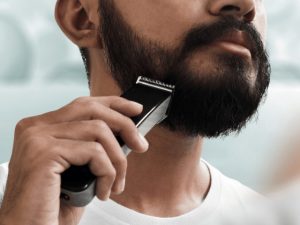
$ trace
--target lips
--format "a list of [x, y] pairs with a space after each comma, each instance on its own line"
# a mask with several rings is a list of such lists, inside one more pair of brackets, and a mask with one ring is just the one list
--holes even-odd
[[230, 32], [229, 32], [224, 35], [216, 40], [215, 43], [227, 43], [232, 45], [236, 45], [238, 47], [246, 49], [250, 51], [251, 52], [253, 48], [253, 47], [248, 36], [245, 32], [237, 30], [235, 30]]

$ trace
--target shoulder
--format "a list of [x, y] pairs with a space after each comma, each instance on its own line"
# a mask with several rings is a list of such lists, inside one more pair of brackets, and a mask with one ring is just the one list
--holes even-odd
[[[249, 219], [253, 217], [257, 218], [257, 213], [264, 212], [268, 213], [267, 199], [255, 191], [236, 180], [226, 176], [217, 169], [207, 163], [211, 174], [211, 194], [217, 195], [217, 206], [215, 209], [215, 217], [217, 221], [227, 221], [223, 224], [230, 224], [234, 225], [243, 224], [256, 224], [254, 223], [248, 223]], [[258, 207], [261, 207], [261, 210], [258, 210]]]
[[243, 201], [244, 200], [248, 201], [249, 200], [256, 200], [263, 199], [263, 196], [257, 192], [247, 186], [236, 180], [226, 176], [222, 174], [221, 176], [222, 181], [224, 184], [224, 191], [228, 192], [235, 195], [237, 198]]
[[214, 167], [208, 164], [208, 166], [210, 170], [212, 179], [215, 179], [215, 182], [218, 183], [219, 188], [221, 193], [220, 196], [220, 200], [222, 204], [229, 206], [229, 205], [243, 207], [248, 205], [254, 202], [260, 201], [264, 201], [265, 199], [262, 195], [253, 190], [240, 182], [227, 176], [226, 176], [217, 169]]
[[5, 189], [7, 179], [8, 171], [8, 163], [4, 163], [6, 164], [1, 164], [0, 167], [0, 206], [3, 198], [3, 197]]

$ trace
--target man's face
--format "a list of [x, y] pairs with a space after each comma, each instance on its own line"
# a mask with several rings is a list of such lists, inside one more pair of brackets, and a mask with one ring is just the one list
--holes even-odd
[[189, 135], [200, 135], [210, 137], [214, 137], [227, 134], [232, 131], [239, 131], [257, 110], [258, 106], [268, 87], [270, 72], [268, 60], [262, 41], [265, 31], [265, 19], [263, 6], [260, 0], [207, 0], [203, 1], [161, 0], [99, 0], [100, 8], [100, 33], [107, 59], [113, 74], [123, 91], [131, 87], [140, 75], [156, 79], [176, 85], [176, 90], [169, 116], [165, 121], [163, 125], [175, 131], [180, 131]]

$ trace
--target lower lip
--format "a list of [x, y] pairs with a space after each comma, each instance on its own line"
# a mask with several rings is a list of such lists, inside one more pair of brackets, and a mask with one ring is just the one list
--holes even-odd
[[251, 58], [251, 53], [249, 49], [241, 45], [230, 42], [222, 41], [212, 44], [215, 46], [223, 49], [224, 50], [240, 56], [243, 57]]

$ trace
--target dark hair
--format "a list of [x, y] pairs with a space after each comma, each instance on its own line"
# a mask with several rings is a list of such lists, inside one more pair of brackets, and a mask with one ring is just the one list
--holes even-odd
[[90, 86], [90, 64], [89, 53], [87, 48], [79, 48], [81, 55], [84, 65], [86, 72], [87, 77], [89, 86]]

